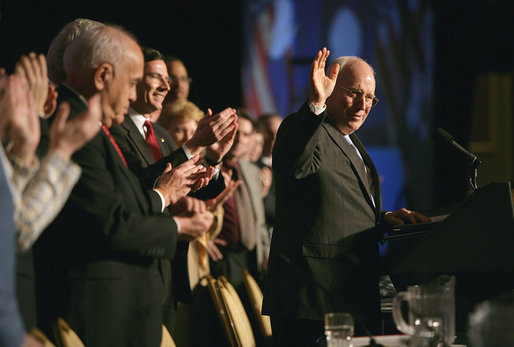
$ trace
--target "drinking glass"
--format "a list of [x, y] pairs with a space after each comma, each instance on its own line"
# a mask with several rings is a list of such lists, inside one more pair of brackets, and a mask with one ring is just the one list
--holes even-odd
[[325, 334], [327, 342], [327, 347], [352, 347], [352, 338], [354, 334], [354, 321], [352, 316], [348, 313], [326, 313], [324, 318], [324, 322]]

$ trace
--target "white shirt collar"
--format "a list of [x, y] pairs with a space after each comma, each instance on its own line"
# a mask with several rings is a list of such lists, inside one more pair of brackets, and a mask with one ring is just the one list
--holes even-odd
[[141, 114], [130, 107], [128, 111], [128, 115], [129, 115], [139, 131], [144, 138], [146, 138], [145, 133], [146, 135], [146, 131], [144, 127], [144, 122], [150, 119], [145, 118], [142, 114]]

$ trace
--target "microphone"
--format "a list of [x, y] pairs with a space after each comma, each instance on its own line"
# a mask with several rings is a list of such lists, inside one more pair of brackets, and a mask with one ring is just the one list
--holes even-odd
[[441, 142], [449, 146], [454, 152], [458, 153], [463, 156], [465, 160], [472, 169], [477, 168], [481, 163], [477, 156], [467, 150], [460, 145], [454, 140], [453, 136], [441, 128], [437, 128], [435, 135], [435, 138]]
[[[328, 296], [333, 297], [333, 293], [324, 285], [315, 280], [312, 276], [293, 263], [290, 258], [283, 253], [280, 253], [278, 257], [289, 267], [300, 275], [308, 280], [324, 292]], [[356, 322], [356, 323], [360, 325], [364, 332], [370, 339], [369, 345], [363, 347], [384, 347], [383, 345], [376, 342], [371, 333], [363, 323], [361, 318], [359, 314], [357, 314], [355, 310], [351, 308], [350, 312], [353, 316]], [[347, 305], [351, 307], [353, 305]]]

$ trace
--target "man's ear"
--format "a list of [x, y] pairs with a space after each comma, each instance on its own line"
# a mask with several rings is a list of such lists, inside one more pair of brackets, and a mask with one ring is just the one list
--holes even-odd
[[102, 63], [95, 71], [94, 76], [94, 80], [95, 86], [98, 91], [102, 91], [103, 90], [111, 83], [114, 78], [114, 72], [112, 64], [108, 63]]

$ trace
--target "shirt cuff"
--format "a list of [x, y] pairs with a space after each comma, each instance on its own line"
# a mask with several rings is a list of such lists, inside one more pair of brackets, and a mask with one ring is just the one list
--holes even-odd
[[311, 111], [312, 112], [316, 115], [320, 115], [322, 113], [326, 110], [326, 105], [325, 105], [322, 107], [316, 106], [309, 102], [308, 104]]
[[163, 212], [166, 206], [165, 205], [165, 201], [164, 197], [157, 189], [153, 189], [153, 191], [154, 191], [158, 194], [160, 198], [162, 203], [161, 212]]
[[177, 218], [176, 217], [172, 217], [175, 222], [175, 223], [177, 226], [177, 233], [180, 233], [181, 229], [180, 223], [179, 223]]
[[182, 148], [188, 160], [192, 158], [193, 156], [189, 150], [186, 146], [187, 145], [184, 145], [180, 148]]

